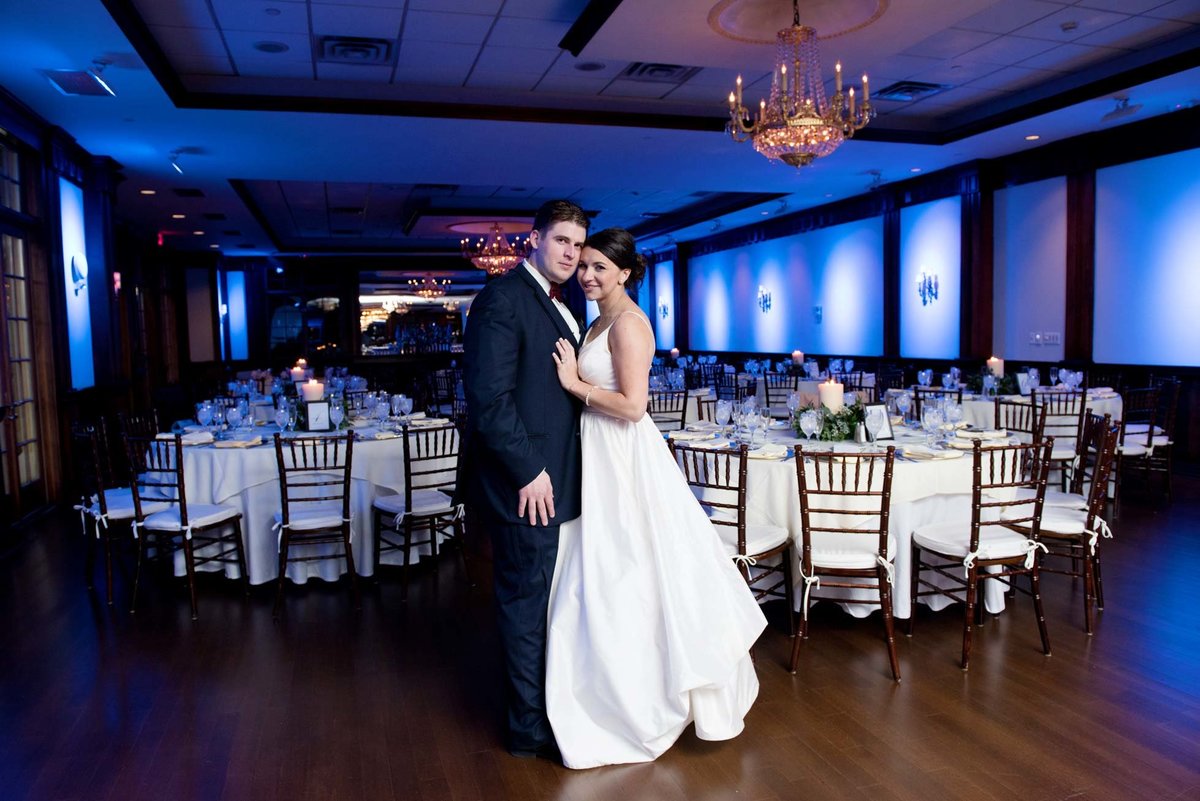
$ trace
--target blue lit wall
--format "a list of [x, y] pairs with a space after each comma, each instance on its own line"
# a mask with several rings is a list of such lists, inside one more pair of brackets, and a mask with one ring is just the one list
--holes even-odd
[[[959, 196], [903, 208], [900, 217], [900, 353], [906, 358], [958, 358], [960, 349], [961, 256], [961, 201]], [[937, 298], [926, 295], [923, 301], [919, 288], [923, 274], [930, 281], [936, 280]]]
[[1200, 150], [1192, 150], [1096, 171], [1095, 305], [1093, 359], [1098, 362], [1162, 365], [1200, 366]]
[[883, 239], [882, 219], [877, 217], [763, 242], [744, 248], [707, 254], [688, 261], [689, 342], [695, 350], [769, 352], [792, 352], [882, 355]]
[[655, 312], [650, 315], [655, 327], [656, 348], [667, 351], [675, 346], [675, 312], [673, 260], [658, 262], [653, 268], [655, 272]]
[[225, 296], [226, 312], [229, 335], [229, 358], [233, 360], [244, 360], [249, 358], [248, 349], [248, 331], [247, 326], [245, 273], [232, 271], [225, 274], [226, 291]]
[[94, 386], [94, 363], [88, 282], [99, 281], [104, 284], [106, 271], [102, 267], [90, 272], [87, 261], [83, 192], [81, 188], [65, 178], [59, 178], [59, 189], [63, 253], [64, 287], [68, 335], [71, 384], [72, 389], [82, 389]]

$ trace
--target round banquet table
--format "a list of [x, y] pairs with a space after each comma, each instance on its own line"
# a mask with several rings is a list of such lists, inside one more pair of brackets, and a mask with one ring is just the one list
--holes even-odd
[[[278, 531], [274, 527], [274, 516], [281, 503], [272, 427], [263, 427], [263, 445], [243, 448], [217, 448], [210, 444], [184, 447], [185, 484], [188, 502], [195, 504], [220, 504], [238, 509], [242, 514], [242, 527], [250, 584], [261, 584], [273, 581], [278, 577]], [[374, 539], [372, 505], [376, 496], [403, 493], [405, 484], [402, 440], [398, 437], [375, 440], [376, 429], [356, 429], [351, 468], [351, 527], [352, 549], [356, 572], [366, 577], [373, 574]], [[315, 577], [334, 582], [346, 571], [339, 545], [313, 545], [307, 553], [328, 553], [330, 558], [317, 561], [288, 563], [287, 577], [298, 584]], [[212, 570], [224, 568], [228, 578], [239, 578], [238, 566], [213, 564]], [[395, 552], [384, 555], [384, 563], [401, 563], [401, 555]], [[176, 558], [176, 573], [183, 573], [182, 553]], [[421, 555], [415, 548], [412, 557], [414, 561]]]

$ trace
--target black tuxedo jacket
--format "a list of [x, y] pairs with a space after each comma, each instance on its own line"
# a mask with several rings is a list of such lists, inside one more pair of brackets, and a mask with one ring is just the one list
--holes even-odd
[[518, 491], [545, 469], [554, 487], [555, 518], [550, 524], [561, 523], [579, 515], [581, 468], [579, 419], [582, 404], [560, 386], [551, 355], [560, 336], [575, 344], [574, 334], [547, 295], [522, 264], [488, 283], [471, 305], [464, 336], [464, 381], [468, 418], [460, 460], [460, 496], [475, 512], [495, 522], [527, 523], [527, 518], [517, 517]]

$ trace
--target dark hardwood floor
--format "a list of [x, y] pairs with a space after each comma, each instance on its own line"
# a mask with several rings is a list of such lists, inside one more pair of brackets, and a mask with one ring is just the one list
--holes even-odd
[[[72, 513], [53, 514], [35, 523], [0, 561], [0, 799], [122, 799], [621, 799], [1200, 799], [1200, 580], [1200, 479], [1178, 476], [1173, 505], [1129, 495], [1104, 554], [1106, 608], [1091, 639], [1082, 632], [1081, 587], [1062, 577], [1047, 576], [1045, 592], [1053, 656], [1042, 656], [1030, 602], [1022, 597], [978, 631], [969, 674], [958, 670], [961, 607], [920, 614], [915, 637], [898, 639], [904, 683], [891, 682], [879, 620], [855, 620], [827, 603], [816, 607], [797, 676], [784, 671], [789, 649], [778, 610], [755, 652], [763, 689], [740, 738], [724, 743], [702, 743], [689, 732], [657, 763], [574, 772], [540, 760], [514, 760], [502, 748], [501, 695], [496, 638], [487, 583], [468, 591], [456, 560], [444, 557], [440, 571], [418, 570], [406, 605], [394, 573], [365, 592], [362, 612], [355, 614], [346, 582], [291, 587], [279, 622], [271, 620], [271, 587], [260, 587], [245, 601], [236, 583], [210, 577], [200, 583], [200, 621], [190, 621], [185, 585], [161, 573], [152, 574], [138, 614], [127, 612], [129, 583], [118, 571], [115, 608], [83, 587], [83, 541]], [[491, 569], [477, 551], [476, 573]]]

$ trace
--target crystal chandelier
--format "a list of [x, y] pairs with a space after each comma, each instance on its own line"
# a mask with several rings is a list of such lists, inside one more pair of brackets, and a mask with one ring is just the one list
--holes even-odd
[[408, 313], [410, 309], [408, 304], [397, 300], [388, 299], [382, 302], [382, 308], [387, 316], [393, 313], [401, 315]]
[[769, 98], [760, 101], [758, 116], [752, 120], [742, 101], [742, 77], [738, 75], [735, 90], [729, 94], [730, 119], [726, 127], [736, 143], [751, 140], [756, 151], [767, 157], [797, 167], [809, 165], [817, 158], [831, 154], [846, 139], [865, 126], [874, 114], [869, 102], [868, 77], [863, 74], [861, 103], [856, 104], [855, 89], [850, 87], [848, 99], [842, 88], [842, 68], [839, 61], [835, 68], [835, 93], [831, 102], [827, 101], [821, 72], [816, 30], [800, 24], [798, 0], [793, 0], [793, 26], [777, 32], [777, 64], [773, 72]]
[[412, 289], [413, 293], [425, 299], [440, 298], [446, 294], [450, 281], [449, 279], [443, 279], [439, 281], [430, 275], [426, 275], [422, 280], [414, 279], [410, 279], [408, 283]]
[[503, 274], [517, 265], [527, 256], [527, 240], [522, 243], [518, 237], [511, 243], [507, 240], [499, 223], [494, 223], [486, 238], [482, 237], [472, 245], [470, 238], [461, 239], [462, 256], [469, 260], [478, 268], [493, 276]]

